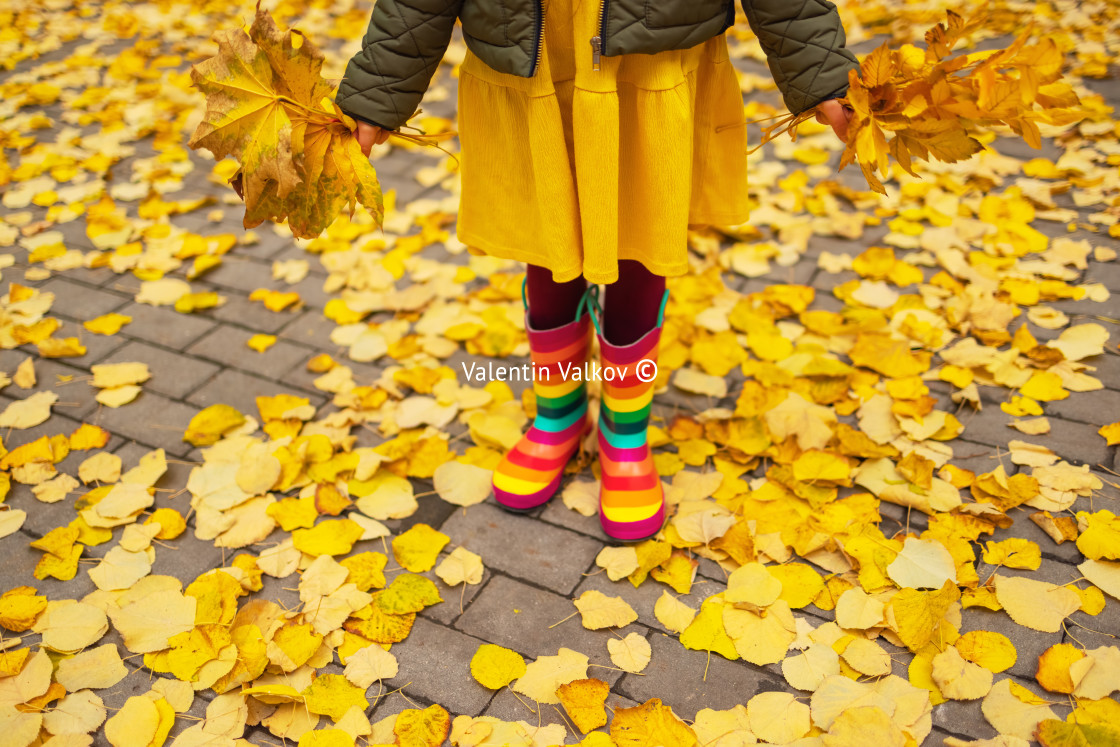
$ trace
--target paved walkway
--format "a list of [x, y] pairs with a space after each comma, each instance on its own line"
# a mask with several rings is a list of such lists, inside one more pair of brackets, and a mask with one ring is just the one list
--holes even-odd
[[[328, 275], [317, 258], [267, 225], [256, 229], [260, 241], [233, 249], [219, 267], [190, 282], [195, 291], [214, 291], [226, 300], [220, 308], [188, 314], [135, 302], [140, 280], [107, 268], [63, 270], [36, 281], [25, 248], [12, 247], [15, 264], [3, 270], [4, 280], [55, 294], [49, 315], [63, 322], [55, 337], [78, 336], [89, 352], [79, 357], [43, 359], [29, 346], [0, 352], [0, 370], [11, 373], [30, 355], [40, 383], [28, 391], [9, 384], [0, 394], [0, 407], [46, 388], [60, 395], [55, 414], [43, 425], [3, 434], [8, 450], [42, 436], [70, 432], [83, 422], [101, 425], [113, 435], [106, 449], [120, 456], [127, 470], [152, 449], [162, 448], [174, 462], [159, 483], [158, 503], [187, 511], [186, 479], [200, 453], [181, 439], [190, 418], [206, 406], [222, 402], [254, 415], [256, 396], [295, 393], [308, 398], [320, 415], [336, 410], [307, 369], [308, 361], [325, 352], [343, 361], [345, 351], [329, 339], [334, 326], [322, 313], [332, 294], [322, 288]], [[605, 543], [595, 518], [584, 518], [557, 502], [524, 518], [506, 515], [489, 503], [461, 511], [429, 495], [412, 518], [386, 523], [396, 533], [420, 521], [432, 525], [483, 557], [487, 570], [483, 582], [461, 593], [439, 585], [447, 601], [423, 612], [406, 642], [393, 646], [401, 674], [386, 685], [402, 692], [381, 698], [368, 714], [373, 721], [417, 704], [439, 703], [453, 713], [563, 723], [559, 710], [547, 705], [535, 715], [507, 690], [493, 694], [468, 677], [468, 663], [481, 642], [494, 642], [533, 658], [567, 647], [586, 653], [597, 667], [590, 671], [611, 684], [610, 707], [627, 707], [657, 696], [688, 720], [701, 708], [728, 708], [764, 691], [789, 689], [778, 666], [758, 667], [686, 650], [653, 616], [653, 605], [664, 587], [651, 581], [636, 589], [599, 575], [593, 559]], [[1108, 353], [1089, 361], [1108, 388], [1046, 405], [1052, 434], [1024, 439], [1045, 445], [1074, 464], [1088, 464], [1107, 487], [1076, 507], [1115, 508], [1120, 458], [1096, 432], [1102, 424], [1120, 419], [1120, 310], [1114, 297], [1108, 302], [1064, 301], [1048, 304], [1076, 318], [1110, 317]], [[20, 532], [2, 541], [1, 589], [30, 584], [52, 599], [79, 598], [94, 588], [83, 568], [72, 582], [37, 581], [30, 575], [41, 554], [26, 545], [74, 517], [73, 499], [51, 504], [37, 503], [26, 485], [13, 484], [7, 503], [30, 513]], [[1112, 600], [1096, 619], [1076, 612], [1066, 633], [1044, 635], [1013, 624], [1006, 614], [968, 609], [963, 628], [994, 630], [1010, 636], [1020, 655], [1008, 674], [1027, 687], [1041, 693], [1033, 678], [1037, 656], [1053, 643], [1072, 639], [1089, 648], [1116, 643], [1108, 631], [1120, 631], [1120, 604]], [[573, 598], [590, 588], [628, 599], [641, 617], [618, 634], [637, 632], [648, 639], [654, 652], [648, 669], [639, 676], [610, 669], [606, 643], [615, 633], [585, 630], [571, 615]], [[834, 308], [830, 290], [855, 274], [831, 275], [817, 266], [822, 251], [857, 253], [886, 234], [886, 226], [869, 229], [859, 241], [814, 236], [797, 263], [750, 280], [727, 270], [722, 279], [740, 293], [791, 280], [817, 288], [819, 307]], [[396, 150], [376, 163], [384, 189], [396, 191], [396, 203], [420, 214], [436, 210], [451, 194], [431, 178], [442, 154]], [[992, 390], [981, 413], [963, 408], [964, 435], [953, 443], [956, 465], [982, 473], [1003, 461], [1009, 439], [1018, 437], [997, 405], [1006, 392]], [[207, 182], [207, 161], [191, 153], [196, 168], [169, 200], [212, 196], [216, 202], [172, 219], [173, 225], [207, 235], [242, 234], [238, 205], [228, 205], [229, 189]], [[146, 362], [153, 373], [137, 401], [115, 410], [97, 405], [87, 377], [95, 363]], [[228, 561], [228, 554], [188, 532], [170, 546], [157, 549], [153, 573], [172, 574], [185, 582]], [[1061, 584], [1076, 578], [1081, 555], [1071, 543], [1056, 545], [1020, 512], [1013, 527], [997, 538], [1024, 537], [1043, 547], [1043, 567], [1029, 576]], [[949, 702], [934, 709], [931, 745], [952, 734], [982, 739], [996, 734], [980, 714], [979, 703]], [[150, 688], [151, 678], [138, 656], [126, 662], [134, 670], [118, 687], [102, 695], [111, 709]], [[273, 313], [248, 297], [257, 288], [298, 291], [302, 304], [296, 309]], [[693, 606], [721, 588], [725, 575], [713, 562], [702, 561], [693, 594], [682, 599]], [[1120, 295], [1120, 264], [1090, 261], [1079, 280], [1098, 282]], [[112, 337], [89, 334], [80, 323], [109, 312], [129, 315], [133, 321]], [[310, 274], [293, 286], [272, 278], [273, 261], [309, 258]], [[1068, 234], [1064, 223], [1037, 220], [1034, 227], [1052, 237], [1066, 236], [1116, 248], [1120, 242], [1080, 229]], [[924, 517], [883, 503], [883, 530], [924, 526]], [[660, 414], [717, 404], [669, 391], [657, 399]], [[79, 219], [59, 226], [68, 249], [94, 250]], [[287, 605], [299, 604], [291, 582], [267, 579], [261, 595]], [[369, 364], [349, 363], [359, 384], [374, 381], [393, 361], [385, 358]], [[425, 103], [430, 114], [450, 114], [454, 82], [444, 67], [437, 86], [448, 94], [446, 101]], [[439, 262], [466, 263], [466, 254], [449, 252], [438, 242], [421, 253]], [[278, 342], [262, 354], [247, 349], [246, 341], [257, 332], [278, 335]], [[1059, 194], [1056, 203], [1078, 213], [1081, 225], [1099, 207], [1080, 209], [1068, 194]], [[1120, 89], [1114, 81], [1088, 82], [1120, 107]], [[358, 446], [375, 445], [382, 440], [372, 428], [356, 428]], [[245, 737], [258, 744], [277, 741], [263, 727], [253, 726]], [[124, 179], [132, 163], [150, 153], [145, 146], [113, 171]], [[386, 237], [415, 234], [415, 226], [392, 221]], [[56, 129], [36, 134], [41, 142], [59, 129], [61, 107], [46, 107]], [[818, 625], [832, 616], [811, 606], [798, 612]], [[86, 455], [74, 453], [57, 466], [72, 475]], [[941, 407], [951, 407], [948, 384], [932, 386]], [[731, 375], [731, 394], [719, 404], [733, 406], [740, 375]], [[894, 659], [894, 672], [905, 677], [908, 654]], [[757, 61], [739, 60], [742, 69], [765, 76]], [[1033, 154], [1012, 143], [1007, 152], [1023, 159]], [[858, 171], [848, 170], [842, 181], [859, 187]], [[111, 543], [87, 550], [87, 558], [101, 557]], [[43, 220], [47, 210], [30, 205], [33, 220]], [[432, 490], [428, 481], [415, 481], [418, 494]], [[191, 711], [201, 716], [208, 690]], [[1041, 340], [1056, 334], [1032, 327]], [[1, 219], [23, 210], [0, 209]], [[980, 565], [982, 580], [995, 569]], [[173, 735], [192, 722], [181, 719]], [[104, 641], [120, 642], [112, 630]], [[170, 275], [183, 278], [187, 265]], [[760, 172], [774, 163], [755, 163]]]

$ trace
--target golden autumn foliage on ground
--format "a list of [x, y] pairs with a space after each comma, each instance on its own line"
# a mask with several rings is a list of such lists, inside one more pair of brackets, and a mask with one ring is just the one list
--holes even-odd
[[[64, 382], [42, 360], [83, 355], [86, 345], [51, 314], [55, 293], [11, 281], [0, 303], [0, 349], [36, 352], [1, 378], [28, 395], [6, 404], [0, 463], [0, 542], [38, 558], [25, 580], [0, 594], [0, 734], [12, 743], [235, 745], [271, 738], [307, 745], [614, 745], [909, 745], [933, 739], [934, 708], [973, 708], [1006, 746], [1036, 738], [1047, 747], [1117, 743], [1119, 648], [1077, 640], [1120, 604], [1120, 537], [1115, 482], [1105, 473], [1065, 461], [1045, 440], [1057, 404], [1102, 390], [1098, 367], [1115, 348], [1107, 289], [1080, 278], [1089, 261], [1115, 262], [1117, 174], [1116, 119], [1102, 100], [1076, 87], [1087, 118], [1066, 124], [1061, 157], [1023, 162], [984, 149], [967, 162], [933, 158], [919, 181], [899, 172], [886, 199], [819, 177], [828, 151], [809, 124], [800, 143], [772, 143], [779, 157], [758, 163], [755, 225], [730, 229], [731, 249], [694, 235], [695, 274], [671, 281], [657, 394], [672, 402], [651, 432], [671, 516], [661, 536], [635, 546], [604, 547], [594, 562], [613, 586], [572, 595], [571, 618], [553, 626], [600, 631], [601, 651], [561, 647], [534, 658], [488, 642], [452, 674], [456, 687], [480, 687], [521, 700], [523, 720], [453, 715], [436, 703], [371, 720], [370, 713], [419, 675], [403, 657], [419, 616], [461, 604], [495, 559], [422, 522], [399, 528], [427, 499], [482, 512], [494, 464], [525, 427], [535, 405], [501, 382], [463, 382], [450, 359], [456, 353], [503, 358], [525, 355], [517, 267], [478, 257], [457, 265], [421, 254], [432, 246], [458, 250], [447, 229], [455, 200], [394, 203], [336, 219], [362, 181], [330, 189], [331, 212], [298, 203], [323, 147], [351, 148], [346, 128], [322, 101], [329, 55], [259, 15], [248, 31], [222, 31], [216, 49], [193, 49], [199, 87], [234, 86], [238, 94], [205, 108], [178, 60], [143, 34], [202, 42], [214, 28], [237, 29], [236, 6], [107, 4], [98, 18], [19, 12], [0, 44], [18, 61], [97, 29], [133, 44], [112, 57], [92, 49], [3, 85], [1, 245], [17, 247], [0, 265], [30, 282], [81, 268], [109, 268], [139, 303], [190, 315], [220, 309], [227, 296], [193, 285], [261, 237], [181, 228], [177, 219], [214, 206], [211, 198], [167, 199], [194, 167], [182, 134], [204, 110], [202, 137], [239, 158], [215, 163], [209, 177], [220, 184], [253, 165], [251, 215], [288, 218], [287, 233], [323, 235], [302, 245], [310, 258], [274, 260], [275, 287], [247, 292], [244, 302], [278, 315], [294, 315], [311, 262], [321, 268], [332, 351], [309, 359], [305, 371], [328, 408], [289, 392], [256, 398], [256, 409], [210, 404], [178, 431], [197, 451], [185, 468], [156, 448], [126, 468], [100, 425], [57, 426], [51, 421], [77, 387], [126, 414], [161, 377], [139, 362], [122, 362]], [[590, 656], [640, 678], [659, 662], [646, 635], [617, 629], [637, 620], [706, 659], [740, 661], [782, 677], [789, 691], [761, 692], [728, 709], [674, 714], [668, 691], [632, 707], [612, 707], [606, 673]], [[1052, 76], [1055, 44], [1082, 76], [1108, 73], [1093, 36], [1117, 31], [1093, 11], [1031, 6], [1050, 28], [1045, 41], [1010, 49], [1002, 61]], [[853, 255], [819, 254], [821, 277], [845, 273], [828, 293], [792, 281], [738, 291], [730, 282], [791, 268], [820, 236], [862, 239]], [[962, 64], [977, 73], [945, 84], [962, 101], [978, 102], [1011, 83], [983, 60], [999, 54], [926, 59], [925, 74]], [[317, 19], [323, 37], [358, 39], [368, 8], [286, 2], [278, 17]], [[587, 456], [556, 501], [572, 509], [571, 522], [596, 515], [596, 467]], [[971, 460], [970, 429], [981, 407], [1015, 430], [993, 460]], [[158, 572], [157, 562], [210, 545], [223, 550], [221, 567], [184, 580]], [[849, 12], [867, 26], [930, 25], [925, 13], [864, 3]], [[872, 60], [891, 74], [874, 95], [889, 101], [903, 77], [917, 74], [916, 47]], [[1039, 655], [1033, 683], [1008, 671], [1027, 658], [1019, 635], [1069, 634]], [[64, 101], [62, 121], [96, 130], [59, 147], [39, 106]], [[946, 27], [928, 46], [1020, 22], [994, 10], [981, 24]], [[114, 335], [141, 320], [136, 311], [81, 319], [90, 334]], [[1060, 545], [1081, 561], [1061, 579], [1034, 577]], [[159, 152], [107, 177], [134, 141], [150, 138]], [[38, 537], [20, 527], [55, 503], [66, 517]], [[141, 663], [148, 689], [111, 708], [112, 697]], [[1043, 220], [1099, 229], [1094, 239], [1047, 236]], [[228, 137], [224, 126], [289, 130], [274, 142]], [[454, 164], [443, 161], [416, 174], [423, 184], [453, 184]], [[1096, 318], [1068, 315], [1057, 306], [1072, 299], [1100, 304]], [[77, 221], [93, 249], [68, 245], [59, 228]], [[1092, 212], [1088, 222], [1055, 200], [1066, 191]], [[274, 340], [250, 336], [245, 355], [267, 355]], [[660, 591], [650, 619], [632, 592]], [[968, 629], [981, 612], [1010, 632]], [[273, 83], [243, 94], [249, 69]], [[1101, 440], [1114, 445], [1120, 423], [1103, 423]], [[1008, 535], [1021, 526], [1038, 527], [1037, 541]], [[890, 232], [869, 242], [863, 232], [884, 223]]]

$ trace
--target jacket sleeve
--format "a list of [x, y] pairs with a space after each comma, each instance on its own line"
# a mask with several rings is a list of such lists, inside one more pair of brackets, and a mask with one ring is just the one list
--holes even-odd
[[416, 110], [448, 46], [463, 0], [376, 0], [361, 51], [349, 61], [335, 101], [343, 111], [356, 118], [392, 130], [399, 129]]
[[827, 99], [843, 96], [847, 91], [849, 70], [860, 66], [853, 53], [845, 47], [845, 33], [836, 6], [828, 0], [741, 0], [748, 21], [767, 57], [768, 65], [789, 110], [796, 115]]

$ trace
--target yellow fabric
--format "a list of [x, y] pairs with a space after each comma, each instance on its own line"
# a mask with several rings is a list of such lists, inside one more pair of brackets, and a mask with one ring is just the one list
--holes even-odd
[[547, 0], [540, 64], [534, 78], [524, 78], [496, 72], [468, 51], [460, 70], [458, 103], [462, 190], [457, 234], [473, 251], [548, 267], [558, 283], [583, 275], [592, 283], [614, 283], [619, 259], [638, 260], [657, 275], [672, 276], [688, 273], [687, 232], [688, 225], [734, 225], [747, 221], [746, 134], [742, 95], [722, 35], [685, 50], [601, 58], [601, 70], [593, 71], [590, 39], [598, 33], [599, 0]]

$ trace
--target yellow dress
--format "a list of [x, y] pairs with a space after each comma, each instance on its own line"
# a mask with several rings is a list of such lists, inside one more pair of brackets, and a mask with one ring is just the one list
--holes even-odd
[[547, 267], [559, 283], [582, 276], [592, 283], [614, 283], [619, 259], [638, 260], [653, 273], [671, 277], [688, 273], [687, 229], [689, 225], [735, 225], [747, 221], [746, 132], [741, 90], [722, 35], [685, 50], [601, 58], [600, 70], [594, 71], [590, 39], [598, 34], [600, 0], [546, 0], [543, 42], [536, 76], [527, 79], [494, 71], [469, 51], [460, 69], [458, 106], [462, 189], [457, 235], [472, 251]]

